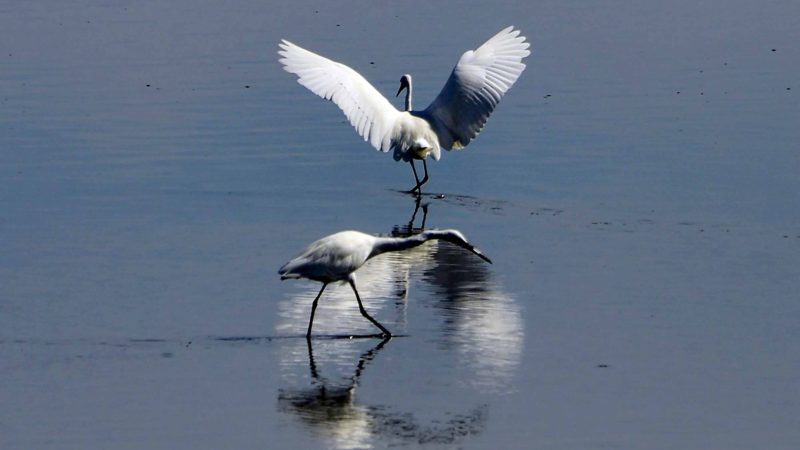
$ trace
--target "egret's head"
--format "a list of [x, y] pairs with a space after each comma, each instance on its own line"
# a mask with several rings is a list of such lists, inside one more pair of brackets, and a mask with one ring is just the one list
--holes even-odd
[[468, 242], [464, 235], [457, 230], [451, 229], [446, 230], [428, 230], [422, 233], [432, 238], [443, 240], [451, 243], [468, 250], [485, 261], [491, 264], [492, 263], [491, 259], [486, 256], [477, 248]]
[[400, 82], [400, 86], [397, 92], [396, 96], [399, 96], [402, 91], [406, 89], [410, 90], [411, 84], [411, 75], [407, 74], [405, 74], [401, 77]]

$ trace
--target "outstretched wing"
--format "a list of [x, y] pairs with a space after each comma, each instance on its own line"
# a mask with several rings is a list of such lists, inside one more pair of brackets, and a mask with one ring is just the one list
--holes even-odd
[[441, 146], [447, 149], [460, 149], [467, 145], [481, 131], [492, 112], [502, 97], [515, 82], [526, 67], [521, 61], [530, 54], [528, 43], [518, 30], [508, 27], [498, 33], [477, 49], [464, 52], [439, 95], [421, 114], [431, 122], [438, 136]]
[[359, 134], [374, 147], [379, 150], [388, 151], [391, 146], [391, 131], [399, 111], [366, 80], [358, 73], [346, 65], [331, 60], [304, 49], [286, 40], [281, 40], [279, 54], [283, 57], [279, 60], [285, 70], [298, 76], [298, 82], [317, 95], [333, 102], [341, 109]]

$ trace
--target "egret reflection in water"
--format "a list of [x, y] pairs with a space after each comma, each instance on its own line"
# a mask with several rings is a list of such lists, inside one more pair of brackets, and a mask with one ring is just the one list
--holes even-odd
[[[427, 202], [422, 202], [423, 196], [419, 195], [414, 197], [414, 208], [408, 223], [404, 225], [396, 225], [392, 230], [390, 234], [394, 237], [406, 237], [416, 233], [422, 232], [425, 228], [428, 213], [429, 203]], [[415, 227], [416, 220], [420, 211], [422, 212], [419, 227]]]
[[[390, 346], [391, 339], [386, 339], [347, 362], [342, 354], [350, 354], [358, 341], [348, 340], [328, 340], [315, 343], [306, 340], [310, 383], [300, 388], [284, 388], [279, 390], [277, 403], [280, 411], [297, 419], [313, 433], [326, 440], [329, 447], [340, 449], [371, 448], [377, 444], [382, 447], [386, 446], [420, 444], [440, 444], [451, 445], [470, 435], [480, 434], [485, 427], [488, 406], [480, 404], [456, 414], [448, 413], [444, 408], [438, 414], [438, 419], [430, 422], [420, 420], [415, 413], [398, 411], [391, 406], [376, 404], [371, 405], [362, 403], [358, 397], [358, 388], [364, 374], [371, 364], [376, 364], [379, 354]], [[313, 345], [325, 346], [325, 361], [318, 364], [315, 358]], [[288, 352], [297, 359], [284, 362], [284, 366], [298, 366], [302, 364], [301, 352]], [[292, 383], [296, 384], [299, 377], [291, 376]], [[326, 375], [327, 370], [336, 373]]]
[[311, 386], [299, 389], [279, 389], [278, 403], [281, 410], [297, 417], [315, 431], [332, 441], [336, 448], [368, 448], [372, 435], [372, 421], [367, 407], [358, 404], [356, 400], [356, 388], [364, 368], [383, 348], [390, 339], [385, 339], [359, 357], [352, 375], [333, 381], [320, 375], [314, 356], [312, 342], [307, 340], [308, 362], [311, 378]]
[[486, 267], [444, 246], [433, 244], [429, 257], [433, 260], [423, 271], [421, 278], [424, 283], [433, 288], [433, 306], [442, 318], [442, 334], [445, 343], [460, 353], [462, 363], [468, 364], [474, 371], [474, 376], [467, 378], [472, 383], [485, 388], [504, 388], [513, 376], [522, 356], [524, 339], [524, 324], [519, 306], [513, 297], [503, 291]]
[[[519, 305], [510, 295], [504, 292], [492, 278], [489, 268], [480, 262], [446, 245], [441, 245], [437, 242], [431, 242], [426, 245], [428, 251], [418, 256], [430, 260], [423, 264], [413, 266], [420, 271], [422, 284], [433, 288], [435, 301], [433, 307], [440, 312], [444, 340], [462, 355], [462, 360], [472, 365], [476, 376], [469, 378], [472, 383], [487, 387], [502, 387], [508, 382], [521, 358], [524, 339], [524, 325]], [[391, 235], [404, 236], [421, 232], [424, 228], [430, 205], [419, 196], [415, 201], [415, 207], [408, 225], [394, 227]], [[466, 202], [477, 208], [497, 207], [496, 202], [458, 196], [454, 198], [440, 194], [434, 197], [458, 204]], [[419, 228], [414, 227], [415, 218], [422, 209], [422, 221]]]

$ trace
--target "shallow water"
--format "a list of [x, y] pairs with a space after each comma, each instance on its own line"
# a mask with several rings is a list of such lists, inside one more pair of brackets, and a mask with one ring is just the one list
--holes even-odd
[[[800, 444], [800, 360], [795, 356], [800, 345], [800, 167], [798, 9], [794, 2], [608, 2], [466, 3], [456, 12], [434, 1], [368, 6], [361, 2], [266, 4], [262, 2], [106, 2], [41, 2], [0, 6], [0, 394], [0, 448], [359, 448], [401, 446], [484, 448], [798, 448]], [[277, 42], [283, 37], [353, 66], [388, 96], [394, 93], [401, 73], [414, 74], [416, 104], [425, 105], [436, 94], [460, 54], [513, 22], [534, 42], [527, 69], [474, 143], [429, 165], [432, 179], [419, 206], [400, 190], [412, 187], [410, 169], [362, 142], [335, 107], [304, 90], [277, 63]], [[374, 259], [357, 273], [365, 308], [398, 336], [390, 341], [353, 337], [375, 332], [360, 315], [348, 286], [331, 288], [319, 304], [312, 347], [302, 337], [318, 283], [278, 281], [277, 268], [315, 238], [346, 228], [387, 235], [421, 227], [458, 228], [495, 261], [492, 265], [441, 242]]]

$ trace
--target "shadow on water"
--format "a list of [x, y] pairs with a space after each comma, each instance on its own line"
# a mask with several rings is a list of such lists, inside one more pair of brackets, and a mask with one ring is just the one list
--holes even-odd
[[368, 366], [375, 363], [378, 356], [388, 345], [391, 339], [385, 339], [360, 355], [349, 373], [336, 377], [325, 377], [315, 359], [312, 341], [307, 341], [307, 352], [311, 386], [297, 389], [279, 389], [277, 402], [279, 411], [297, 418], [315, 434], [326, 440], [332, 448], [371, 448], [377, 441], [382, 446], [421, 444], [452, 444], [469, 435], [476, 435], [484, 430], [487, 417], [488, 405], [479, 405], [461, 414], [448, 414], [446, 420], [434, 421], [432, 425], [423, 425], [414, 412], [398, 412], [386, 405], [368, 405], [359, 400], [357, 389]]

